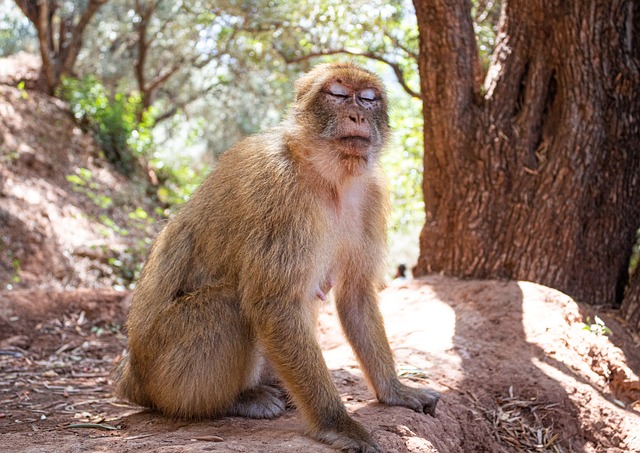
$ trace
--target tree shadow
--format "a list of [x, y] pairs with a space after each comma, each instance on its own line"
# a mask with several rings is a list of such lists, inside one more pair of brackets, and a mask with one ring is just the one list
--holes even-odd
[[591, 323], [595, 322], [596, 315], [603, 320], [605, 326], [611, 330], [611, 334], [607, 336], [608, 340], [622, 351], [625, 357], [626, 363], [637, 375], [640, 375], [640, 340], [634, 337], [628, 325], [620, 317], [618, 309], [594, 306], [586, 306], [580, 305], [579, 310], [585, 324]]
[[[470, 404], [478, 409], [498, 432], [503, 425], [508, 431], [507, 420], [500, 420], [500, 415], [510, 408], [520, 406], [523, 413], [527, 404], [531, 404], [545, 428], [551, 428], [551, 436], [557, 434], [559, 444], [567, 451], [584, 451], [585, 437], [590, 437], [589, 433], [582, 432], [578, 416], [579, 410], [559, 381], [564, 375], [587, 384], [585, 380], [564, 364], [551, 357], [539, 346], [528, 341], [525, 326], [523, 291], [517, 282], [473, 281], [455, 281], [455, 286], [450, 285], [454, 280], [435, 277], [427, 280], [441, 301], [445, 302], [455, 311], [455, 332], [452, 341], [454, 350], [460, 358], [463, 378], [457, 387], [471, 398]], [[511, 446], [501, 437], [501, 445]]]

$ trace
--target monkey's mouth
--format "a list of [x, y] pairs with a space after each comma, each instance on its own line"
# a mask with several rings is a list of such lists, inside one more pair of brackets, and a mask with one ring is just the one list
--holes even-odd
[[370, 139], [365, 137], [359, 136], [346, 136], [338, 139], [338, 140], [346, 154], [354, 156], [361, 156], [366, 153], [369, 148], [371, 144]]
[[370, 139], [367, 137], [359, 136], [353, 135], [355, 136], [348, 136], [340, 137], [339, 140], [344, 143], [351, 145], [362, 146], [368, 146], [370, 143]]

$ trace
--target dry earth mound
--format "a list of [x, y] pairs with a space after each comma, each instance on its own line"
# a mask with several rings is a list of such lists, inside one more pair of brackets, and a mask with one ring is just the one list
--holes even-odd
[[21, 54], [15, 57], [0, 60], [0, 288], [53, 288], [98, 287], [116, 284], [126, 285], [128, 276], [119, 274], [119, 267], [112, 265], [138, 248], [137, 241], [155, 233], [156, 224], [132, 221], [128, 214], [141, 206], [152, 212], [153, 208], [138, 184], [132, 183], [98, 156], [100, 151], [91, 135], [84, 132], [76, 124], [66, 103], [37, 91], [24, 89], [34, 83], [38, 69], [37, 57]]
[[[629, 365], [639, 360], [637, 345], [612, 316], [601, 315], [614, 334], [608, 337], [582, 329], [583, 307], [557, 291], [526, 282], [464, 281], [436, 276], [394, 285], [382, 292], [382, 306], [391, 342], [404, 380], [413, 385], [428, 385], [443, 393], [436, 418], [397, 407], [392, 408], [376, 403], [341, 333], [331, 304], [324, 307], [319, 324], [321, 342], [335, 382], [351, 414], [371, 430], [385, 452], [469, 452], [482, 451], [615, 452], [640, 451], [640, 424], [638, 378]], [[103, 291], [55, 293], [15, 291], [0, 293], [0, 318], [3, 322], [0, 346], [0, 432], [5, 450], [37, 452], [128, 451], [188, 452], [207, 451], [236, 452], [264, 452], [333, 451], [303, 435], [303, 423], [295, 409], [277, 420], [251, 420], [235, 418], [195, 422], [170, 420], [113, 399], [108, 374], [126, 339], [120, 329], [126, 306], [123, 293]]]

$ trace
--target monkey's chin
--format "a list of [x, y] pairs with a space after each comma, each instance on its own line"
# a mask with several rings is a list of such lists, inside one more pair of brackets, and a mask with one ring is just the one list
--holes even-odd
[[363, 174], [366, 170], [369, 162], [368, 158], [366, 154], [363, 155], [347, 153], [341, 154], [340, 161], [341, 166], [344, 170], [346, 175], [351, 176], [359, 176]]
[[358, 176], [364, 173], [367, 168], [369, 163], [371, 143], [369, 139], [361, 137], [345, 137], [340, 139], [338, 145], [340, 156], [340, 163], [346, 175], [351, 176]]

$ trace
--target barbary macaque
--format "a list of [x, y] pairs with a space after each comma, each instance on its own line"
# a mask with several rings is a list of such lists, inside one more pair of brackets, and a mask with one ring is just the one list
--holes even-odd
[[383, 279], [387, 201], [378, 159], [389, 135], [386, 92], [378, 76], [349, 62], [318, 65], [295, 83], [295, 102], [280, 126], [242, 141], [223, 154], [212, 172], [156, 239], [135, 291], [128, 319], [129, 351], [114, 371], [116, 395], [173, 417], [200, 418], [233, 415], [256, 418], [272, 418], [283, 414], [289, 397], [306, 420], [309, 434], [335, 448], [351, 452], [380, 452], [370, 433], [350, 417], [331, 378], [314, 333], [318, 307], [332, 286], [341, 325], [378, 400], [433, 415], [439, 396], [435, 391], [400, 384], [378, 305], [377, 291]]

